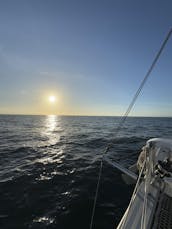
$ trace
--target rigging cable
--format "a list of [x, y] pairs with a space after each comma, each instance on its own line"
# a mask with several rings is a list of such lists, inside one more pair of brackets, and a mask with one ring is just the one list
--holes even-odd
[[[114, 137], [118, 137], [117, 136], [133, 107], [144, 86], [147, 80], [156, 64], [160, 56], [172, 33], [172, 29], [170, 29], [163, 42], [152, 63], [149, 68], [140, 85], [133, 97], [126, 111], [118, 124]], [[103, 151], [101, 159], [99, 171], [98, 175], [98, 179], [96, 187], [96, 189], [93, 206], [92, 211], [92, 212], [90, 223], [90, 227], [88, 228], [92, 229], [93, 225], [95, 212], [97, 200], [99, 189], [102, 172], [104, 156], [109, 150], [113, 144], [111, 143], [110, 142], [104, 151]]]

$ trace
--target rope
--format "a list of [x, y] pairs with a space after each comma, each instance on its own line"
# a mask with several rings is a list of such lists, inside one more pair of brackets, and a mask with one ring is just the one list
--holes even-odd
[[[148, 189], [149, 184], [150, 186], [149, 181], [149, 177], [148, 177], [150, 174], [150, 168], [148, 168], [146, 169], [145, 178], [144, 193], [143, 209], [142, 210], [141, 226], [141, 229], [146, 229], [146, 215], [147, 217], [146, 213], [147, 215], [146, 211], [147, 209], [147, 205]], [[145, 163], [147, 166], [148, 162], [148, 156], [146, 151], [146, 161]]]
[[140, 181], [145, 168], [146, 162], [146, 161], [145, 159], [142, 165], [142, 167], [140, 171], [139, 176], [138, 178], [133, 192], [129, 205], [125, 214], [125, 218], [124, 216], [122, 223], [121, 227], [122, 225], [124, 228], [125, 222], [126, 224], [126, 219], [130, 209], [135, 198], [136, 194], [138, 190], [139, 184], [140, 186]]
[[98, 180], [96, 188], [95, 199], [94, 197], [93, 211], [92, 210], [93, 213], [91, 217], [90, 228], [91, 229], [93, 225], [94, 220], [94, 216], [96, 205], [98, 194], [100, 183], [102, 171], [103, 164], [103, 160], [101, 160], [101, 162], [99, 172]]
[[[118, 124], [114, 137], [116, 138], [126, 120], [134, 105], [144, 86], [157, 62], [162, 52], [172, 33], [172, 29], [171, 28], [164, 40], [152, 63], [149, 68], [140, 85], [129, 105], [126, 111]], [[98, 180], [97, 182], [96, 189], [93, 206], [92, 211], [91, 219], [90, 224], [90, 229], [92, 229], [93, 225], [94, 218], [96, 206], [99, 189], [102, 172], [104, 155], [107, 153], [113, 144], [111, 143], [110, 142], [102, 154], [98, 176]]]

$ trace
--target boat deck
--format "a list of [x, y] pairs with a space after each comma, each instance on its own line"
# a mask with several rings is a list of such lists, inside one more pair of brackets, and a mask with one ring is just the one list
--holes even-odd
[[152, 228], [155, 229], [172, 229], [172, 197], [169, 196], [165, 194], [163, 194], [163, 196], [161, 198], [157, 208], [157, 212], [155, 217], [154, 224]]

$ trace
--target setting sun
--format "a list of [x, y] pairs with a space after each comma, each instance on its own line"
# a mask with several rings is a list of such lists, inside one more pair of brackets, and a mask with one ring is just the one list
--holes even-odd
[[56, 97], [52, 95], [53, 96], [49, 96], [49, 102], [54, 103], [56, 101]]

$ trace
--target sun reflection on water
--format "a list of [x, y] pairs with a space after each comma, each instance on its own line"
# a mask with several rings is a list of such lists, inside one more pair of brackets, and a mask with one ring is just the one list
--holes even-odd
[[45, 165], [50, 164], [56, 163], [59, 164], [63, 163], [62, 162], [64, 157], [63, 152], [63, 150], [60, 150], [58, 153], [57, 150], [53, 151], [44, 151], [46, 152], [42, 154], [45, 156], [41, 158], [36, 161]]
[[[40, 157], [36, 159], [36, 162], [42, 164], [40, 165], [44, 167], [44, 170], [40, 173], [36, 179], [38, 181], [46, 181], [52, 179], [54, 176], [59, 175], [65, 175], [62, 173], [58, 173], [62, 171], [58, 171], [58, 166], [62, 164], [65, 157], [63, 148], [65, 147], [63, 146], [58, 144], [60, 140], [61, 132], [63, 132], [62, 125], [60, 117], [55, 115], [50, 115], [45, 117], [43, 128], [41, 132], [42, 137], [46, 138], [46, 142], [45, 140], [44, 143], [43, 147], [39, 148], [39, 151], [42, 153]], [[51, 165], [53, 166], [49, 168], [50, 170], [48, 171], [47, 172], [45, 168]], [[54, 165], [55, 165], [57, 166], [55, 168]]]
[[60, 137], [60, 133], [62, 130], [61, 126], [60, 125], [60, 120], [59, 116], [53, 115], [48, 115], [47, 117], [46, 115], [45, 124], [45, 128], [43, 134], [45, 136], [48, 138], [48, 143], [51, 145], [55, 144], [59, 141]]
[[54, 131], [58, 122], [58, 116], [54, 115], [48, 115], [46, 119], [46, 127], [49, 132], [50, 132]]
[[39, 217], [33, 220], [34, 223], [38, 223], [51, 224], [54, 222], [54, 219], [49, 217], [43, 216], [44, 217]]

